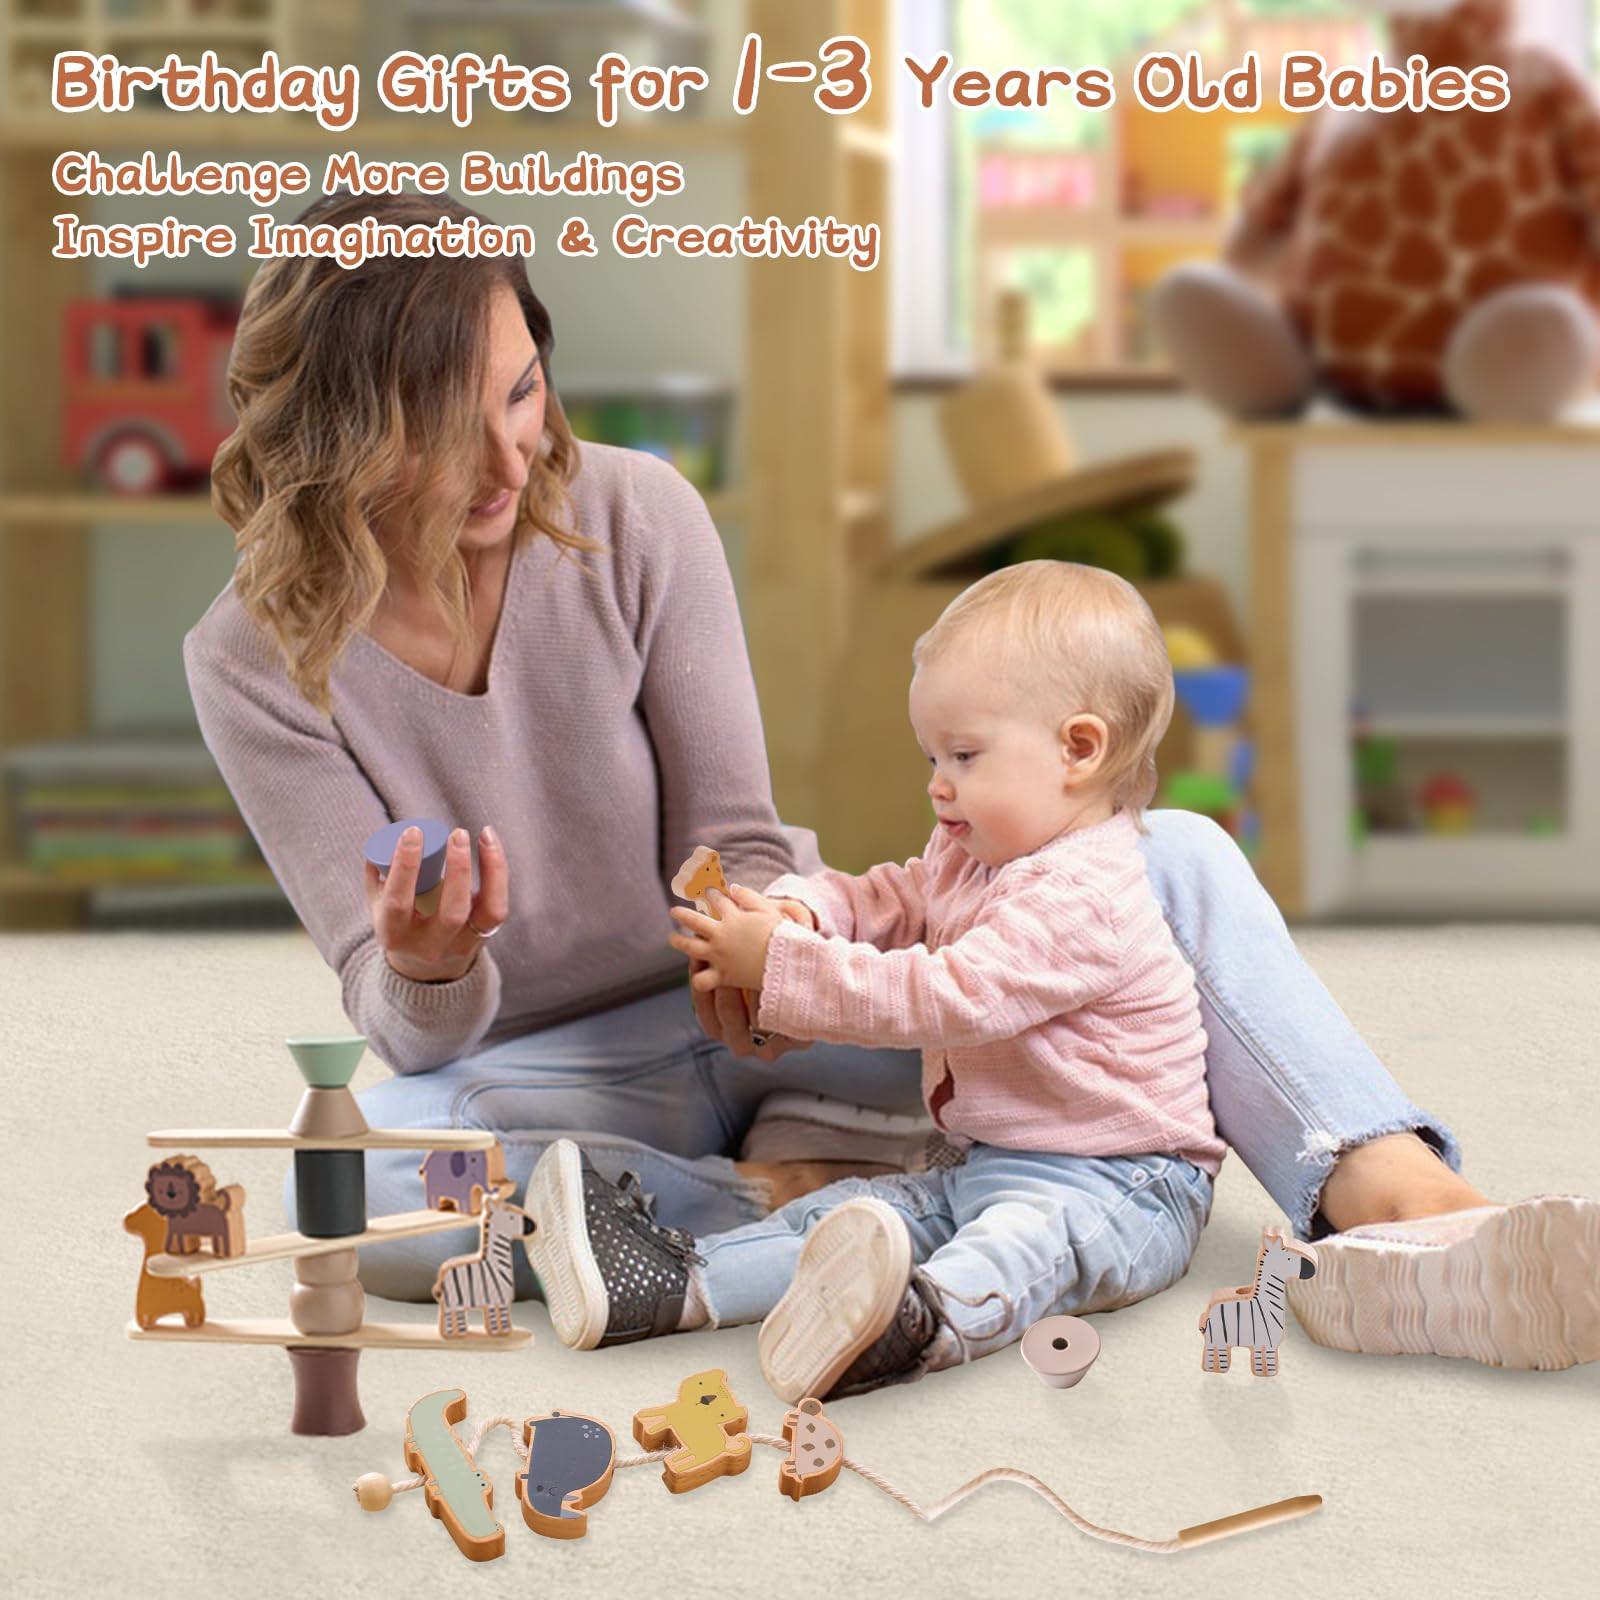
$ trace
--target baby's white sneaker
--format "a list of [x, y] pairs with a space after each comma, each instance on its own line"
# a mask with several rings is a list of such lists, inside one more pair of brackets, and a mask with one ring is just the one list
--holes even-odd
[[1540, 1196], [1509, 1206], [1485, 1206], [1423, 1218], [1361, 1226], [1317, 1241], [1318, 1270], [1314, 1278], [1289, 1283], [1289, 1302], [1309, 1336], [1320, 1344], [1356, 1353], [1441, 1355], [1512, 1368], [1554, 1370], [1600, 1359], [1600, 1201], [1572, 1196]]
[[920, 1376], [922, 1355], [938, 1329], [938, 1319], [913, 1282], [911, 1240], [902, 1216], [886, 1203], [870, 1196], [848, 1201], [821, 1219], [805, 1242], [789, 1288], [764, 1320], [758, 1336], [758, 1354], [764, 1377], [774, 1392], [791, 1404], [806, 1396], [822, 1399], [860, 1393]]

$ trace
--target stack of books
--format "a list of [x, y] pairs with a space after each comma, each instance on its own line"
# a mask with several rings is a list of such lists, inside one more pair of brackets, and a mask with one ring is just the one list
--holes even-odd
[[7, 754], [5, 764], [19, 864], [40, 875], [107, 886], [167, 880], [218, 882], [259, 881], [265, 870], [252, 839], [204, 744], [195, 738], [92, 737], [21, 747]]

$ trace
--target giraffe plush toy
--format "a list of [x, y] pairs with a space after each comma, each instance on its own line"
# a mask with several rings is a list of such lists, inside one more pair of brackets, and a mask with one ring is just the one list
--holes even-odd
[[1434, 67], [1500, 66], [1507, 72], [1511, 98], [1503, 109], [1320, 113], [1248, 197], [1222, 265], [1191, 263], [1164, 279], [1152, 305], [1156, 327], [1181, 378], [1232, 415], [1259, 417], [1297, 412], [1318, 390], [1356, 409], [1410, 413], [1449, 410], [1484, 419], [1539, 421], [1553, 417], [1590, 389], [1600, 355], [1600, 104], [1576, 69], [1547, 49], [1512, 42], [1515, 0], [1367, 0], [1391, 19], [1385, 60], [1397, 68], [1419, 53]]

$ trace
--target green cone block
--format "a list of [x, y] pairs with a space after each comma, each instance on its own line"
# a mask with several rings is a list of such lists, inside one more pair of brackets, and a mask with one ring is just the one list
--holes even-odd
[[286, 1043], [307, 1085], [319, 1089], [340, 1089], [348, 1085], [366, 1049], [366, 1040], [360, 1036], [325, 1036], [288, 1039]]

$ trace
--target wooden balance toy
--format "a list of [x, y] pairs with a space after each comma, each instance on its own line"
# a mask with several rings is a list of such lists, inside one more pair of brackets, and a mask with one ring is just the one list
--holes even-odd
[[[277, 1345], [287, 1349], [294, 1375], [295, 1401], [290, 1429], [297, 1434], [344, 1435], [364, 1428], [355, 1372], [363, 1348], [509, 1350], [529, 1344], [531, 1332], [506, 1324], [499, 1333], [468, 1331], [447, 1336], [432, 1324], [366, 1322], [364, 1291], [357, 1277], [358, 1247], [463, 1227], [462, 1209], [427, 1209], [368, 1218], [365, 1203], [365, 1151], [375, 1149], [486, 1152], [489, 1171], [501, 1170], [497, 1140], [486, 1130], [372, 1129], [365, 1121], [348, 1085], [366, 1046], [359, 1036], [287, 1040], [307, 1087], [287, 1129], [172, 1129], [150, 1133], [146, 1142], [154, 1148], [175, 1150], [277, 1148], [293, 1150], [298, 1231], [244, 1241], [242, 1188], [218, 1188], [204, 1161], [188, 1155], [166, 1158], [150, 1170], [149, 1202], [130, 1211], [123, 1226], [145, 1242], [136, 1316], [126, 1330], [133, 1339]], [[296, 1277], [286, 1319], [214, 1320], [204, 1312], [200, 1275], [283, 1259], [294, 1260]], [[504, 1186], [494, 1184], [485, 1205], [504, 1203]], [[185, 1215], [199, 1220], [200, 1228], [183, 1223]]]

